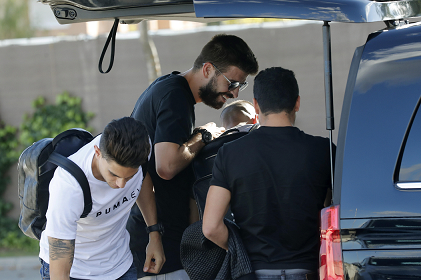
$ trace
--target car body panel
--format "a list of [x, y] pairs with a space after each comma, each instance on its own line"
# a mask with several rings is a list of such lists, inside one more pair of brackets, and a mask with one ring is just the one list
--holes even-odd
[[355, 251], [344, 251], [343, 255], [345, 272], [344, 279], [360, 280], [409, 280], [420, 279], [421, 271], [421, 249], [416, 250], [404, 251], [389, 250]]
[[230, 1], [220, 0], [194, 0], [196, 16], [201, 17], [252, 17], [302, 19], [341, 22], [371, 22], [405, 18], [410, 17], [415, 17], [420, 15], [420, 1], [383, 1], [361, 0], [317, 0], [313, 1], [307, 0], [298, 1], [286, 0], [255, 0], [251, 1], [237, 0]]
[[139, 7], [164, 6], [182, 4], [193, 4], [193, 0], [169, 0], [165, 1], [161, 0], [41, 0], [41, 2], [48, 4], [52, 6], [64, 4], [71, 5], [82, 9], [89, 10], [94, 10], [119, 9]]
[[340, 230], [344, 279], [356, 280], [405, 279], [421, 279], [421, 209], [419, 205], [421, 194], [420, 189], [404, 190], [397, 188], [399, 179], [396, 172], [399, 168], [407, 137], [416, 113], [421, 114], [419, 107], [421, 99], [421, 25], [417, 23], [377, 32], [370, 35], [365, 45], [356, 49], [350, 70], [344, 100], [338, 137], [333, 204], [340, 205]]
[[118, 5], [117, 1], [108, 1], [109, 6], [101, 5], [91, 7], [78, 4], [78, 1], [55, 1], [41, 0], [45, 4], [49, 4], [56, 19], [61, 24], [69, 24], [81, 22], [112, 20], [119, 18], [122, 23], [137, 23], [144, 19], [150, 19], [183, 20], [204, 22], [213, 20], [208, 20], [197, 18], [194, 12], [194, 7], [191, 1], [175, 1], [157, 5], [152, 3], [148, 5], [144, 4], [132, 5], [130, 6]]
[[342, 158], [337, 162], [336, 171], [339, 172], [335, 183], [334, 190], [340, 189], [340, 194], [334, 194], [334, 203], [341, 205], [340, 219], [395, 217], [421, 217], [421, 209], [418, 203], [421, 198], [420, 190], [407, 191], [397, 190], [394, 175], [403, 141], [409, 124], [421, 96], [421, 30], [420, 24], [380, 32], [373, 34], [364, 47], [358, 67], [358, 73], [355, 77], [355, 81], [348, 81], [354, 87], [345, 93], [344, 107], [348, 105], [349, 109], [342, 110], [341, 129], [338, 138], [338, 153]]
[[421, 218], [390, 218], [386, 219], [356, 219], [341, 221], [342, 248], [344, 251], [351, 250], [383, 250], [387, 249], [400, 250], [417, 249], [421, 250]]
[[128, 23], [146, 19], [172, 19], [204, 22], [236, 18], [272, 18], [299, 19], [344, 22], [370, 22], [390, 20], [421, 16], [421, 0], [404, 0], [384, 1], [362, 0], [278, 0], [210, 0], [144, 0], [140, 1], [132, 0], [109, 0], [105, 1], [93, 0], [39, 0], [43, 3], [50, 5], [57, 20], [61, 24], [99, 20], [111, 20], [118, 18]]

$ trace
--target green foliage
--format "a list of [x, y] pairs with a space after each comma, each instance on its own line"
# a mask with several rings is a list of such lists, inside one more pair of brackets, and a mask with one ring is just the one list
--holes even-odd
[[31, 28], [29, 17], [29, 10], [28, 1], [24, 0], [0, 0], [0, 39], [25, 38], [33, 36], [34, 32]]
[[6, 217], [6, 213], [12, 209], [12, 204], [5, 201], [2, 197], [10, 180], [10, 179], [7, 173], [11, 165], [16, 161], [18, 157], [18, 153], [16, 149], [18, 145], [17, 136], [16, 138], [17, 132], [16, 128], [10, 126], [6, 126], [3, 122], [0, 122], [0, 240], [4, 239], [8, 231], [12, 230], [15, 222], [11, 218]]
[[[17, 136], [16, 138], [17, 133], [17, 129], [11, 126], [6, 125], [0, 121], [0, 197], [4, 192], [8, 183], [9, 183], [9, 178], [5, 175], [10, 167], [18, 158], [19, 154], [17, 150], [18, 145]], [[1, 204], [0, 207], [0, 216], [4, 215], [3, 214]]]
[[23, 251], [29, 253], [37, 253], [39, 250], [39, 241], [37, 240], [32, 239], [24, 235], [20, 230], [15, 228], [16, 229], [9, 230], [5, 235], [0, 241], [0, 246], [4, 251], [17, 250]]
[[92, 128], [87, 126], [88, 122], [93, 118], [94, 113], [85, 113], [82, 109], [81, 102], [81, 98], [71, 96], [66, 92], [57, 96], [55, 105], [47, 104], [45, 99], [41, 96], [33, 101], [34, 114], [30, 115], [25, 115], [19, 131], [16, 128], [0, 123], [0, 251], [9, 250], [23, 250], [27, 252], [33, 252], [38, 250], [38, 241], [25, 236], [17, 226], [18, 222], [15, 220], [7, 217], [6, 215], [12, 208], [12, 204], [3, 200], [3, 195], [10, 180], [7, 173], [10, 168], [17, 160], [23, 149], [29, 146], [33, 143], [43, 138], [53, 137], [61, 132], [70, 128], [82, 128], [92, 132]]
[[92, 128], [87, 127], [87, 123], [93, 118], [93, 113], [87, 113], [83, 112], [81, 104], [81, 98], [71, 96], [66, 91], [56, 97], [56, 104], [53, 105], [47, 104], [44, 98], [40, 97], [34, 100], [32, 104], [35, 111], [32, 115], [25, 115], [20, 128], [20, 136], [19, 138], [20, 144], [26, 147], [39, 140], [44, 138], [53, 137], [65, 130], [72, 128], [82, 128], [92, 132]]

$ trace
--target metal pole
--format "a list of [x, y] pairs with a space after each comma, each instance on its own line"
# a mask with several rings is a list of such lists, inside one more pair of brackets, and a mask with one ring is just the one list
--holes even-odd
[[330, 146], [330, 159], [332, 191], [333, 192], [334, 179], [333, 168], [333, 145], [332, 132], [334, 129], [334, 121], [333, 98], [332, 73], [331, 56], [331, 42], [330, 27], [328, 21], [324, 21], [323, 30], [323, 40], [324, 62], [324, 75], [325, 93], [326, 115], [326, 129], [329, 130]]

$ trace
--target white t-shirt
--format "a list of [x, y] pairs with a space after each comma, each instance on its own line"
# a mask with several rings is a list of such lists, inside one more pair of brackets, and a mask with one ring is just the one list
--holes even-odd
[[77, 164], [84, 171], [90, 186], [93, 204], [92, 210], [86, 218], [80, 218], [84, 207], [83, 192], [75, 178], [62, 168], [57, 168], [49, 187], [49, 204], [46, 216], [47, 220], [46, 229], [42, 232], [39, 257], [49, 264], [49, 246], [47, 236], [60, 239], [69, 240], [75, 239], [75, 248], [74, 259], [70, 274], [71, 277], [85, 279], [115, 280], [124, 274], [131, 266], [133, 258], [129, 248], [129, 234], [126, 229], [126, 225], [130, 210], [138, 197], [143, 179], [143, 174], [141, 166], [132, 179], [128, 181], [123, 189], [113, 189], [105, 182], [96, 179], [92, 172], [92, 160], [94, 156], [94, 145], [99, 146], [100, 135], [69, 158]]

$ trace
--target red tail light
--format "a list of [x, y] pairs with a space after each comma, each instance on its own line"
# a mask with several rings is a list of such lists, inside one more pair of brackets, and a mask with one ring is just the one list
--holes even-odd
[[321, 214], [321, 237], [320, 260], [320, 280], [344, 280], [343, 269], [341, 245], [340, 233], [339, 224], [339, 205], [335, 205], [330, 207], [322, 209]]

